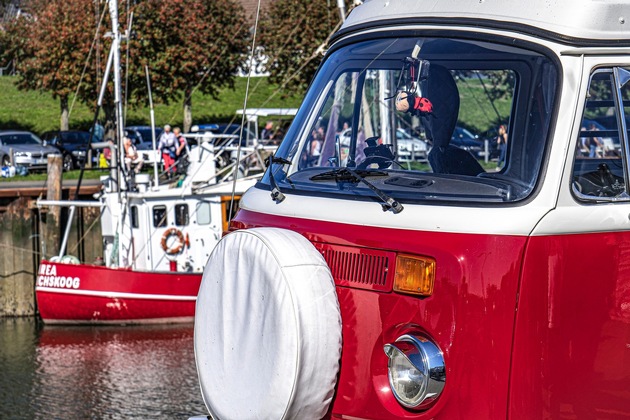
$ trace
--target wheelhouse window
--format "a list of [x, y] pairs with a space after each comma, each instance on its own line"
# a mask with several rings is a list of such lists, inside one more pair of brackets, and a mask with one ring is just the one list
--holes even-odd
[[133, 207], [132, 205], [130, 210], [131, 212], [131, 222], [132, 228], [139, 228], [138, 208], [138, 207], [134, 205]]
[[628, 181], [627, 157], [623, 149], [628, 140], [624, 136], [624, 129], [627, 133], [630, 122], [629, 110], [630, 102], [630, 71], [622, 68], [610, 68], [596, 70], [591, 77], [581, 124], [580, 135], [576, 143], [572, 185], [574, 194], [580, 201], [613, 201], [630, 199], [627, 189]]
[[186, 204], [177, 204], [179, 205], [175, 205], [175, 224], [178, 226], [187, 226], [189, 223], [189, 218], [188, 205]]
[[208, 202], [198, 202], [196, 205], [196, 217], [198, 225], [206, 225], [210, 224], [211, 220], [210, 203]]
[[153, 207], [153, 226], [156, 227], [166, 227], [167, 225], [167, 211], [166, 206], [161, 205]]
[[[301, 109], [277, 154], [291, 161], [291, 165], [273, 165], [274, 180], [283, 191], [308, 191], [318, 194], [364, 196], [369, 200], [379, 194], [361, 179], [365, 179], [374, 187], [401, 202], [434, 201], [461, 201], [474, 203], [519, 201], [529, 196], [535, 188], [544, 160], [549, 127], [555, 104], [558, 75], [556, 64], [539, 52], [499, 43], [466, 39], [432, 38], [392, 38], [360, 42], [342, 47], [328, 57], [312, 86]], [[270, 182], [268, 173], [262, 182]]]

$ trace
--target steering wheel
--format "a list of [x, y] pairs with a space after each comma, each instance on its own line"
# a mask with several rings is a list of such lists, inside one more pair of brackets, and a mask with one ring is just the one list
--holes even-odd
[[601, 197], [613, 197], [617, 196], [625, 190], [624, 179], [613, 174], [606, 164], [600, 164], [597, 171], [594, 171], [579, 175], [574, 178], [574, 188], [580, 193], [588, 196]]
[[368, 157], [357, 165], [357, 169], [361, 170], [366, 169], [373, 164], [378, 164], [378, 169], [385, 169], [391, 166], [393, 162], [391, 158], [385, 156], [373, 155]]

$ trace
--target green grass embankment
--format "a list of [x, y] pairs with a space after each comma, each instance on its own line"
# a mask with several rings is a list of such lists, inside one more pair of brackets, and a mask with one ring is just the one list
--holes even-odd
[[[0, 129], [25, 129], [39, 134], [45, 131], [56, 129], [60, 126], [60, 106], [58, 101], [52, 99], [50, 94], [31, 91], [20, 91], [15, 86], [16, 77], [0, 77]], [[495, 127], [498, 119], [497, 113], [488, 100], [482, 85], [475, 79], [467, 79], [458, 83], [461, 99], [459, 114], [459, 123], [474, 132], [481, 135]], [[194, 92], [192, 101], [193, 123], [206, 123], [230, 120], [235, 117], [236, 109], [242, 109], [247, 80], [243, 78], [236, 78], [235, 89], [222, 89], [217, 99]], [[289, 107], [298, 107], [302, 100], [302, 96], [293, 95], [285, 98], [275, 85], [270, 84], [266, 78], [251, 78], [249, 108], [262, 107], [274, 108]], [[182, 100], [168, 105], [155, 104], [155, 119], [158, 126], [168, 123], [172, 125], [181, 125], [183, 118]], [[93, 116], [91, 108], [77, 101], [72, 108], [70, 118], [70, 127], [74, 129], [86, 129], [90, 126]], [[150, 120], [149, 108], [127, 108], [127, 125], [148, 125]], [[511, 100], [499, 99], [493, 103], [503, 121], [507, 120], [510, 112]]]
[[[15, 83], [16, 77], [0, 77], [0, 129], [21, 129], [40, 134], [44, 131], [58, 129], [60, 125], [60, 103], [47, 93], [17, 90]], [[216, 99], [197, 92], [193, 94], [192, 105], [193, 123], [210, 123], [220, 121], [227, 121], [236, 116], [236, 110], [242, 109], [247, 80], [243, 78], [235, 78], [235, 89], [222, 89]], [[283, 97], [277, 86], [270, 84], [266, 78], [252, 78], [250, 84], [250, 97], [248, 101], [248, 108], [261, 107], [273, 108], [288, 107], [298, 107], [302, 100], [302, 96]], [[182, 100], [167, 105], [155, 104], [155, 121], [158, 126], [168, 124], [182, 126], [183, 116]], [[69, 122], [71, 129], [88, 129], [93, 117], [92, 108], [77, 101], [72, 107]], [[150, 121], [150, 113], [148, 108], [127, 108], [127, 125], [148, 125]], [[94, 105], [98, 99], [95, 92]]]

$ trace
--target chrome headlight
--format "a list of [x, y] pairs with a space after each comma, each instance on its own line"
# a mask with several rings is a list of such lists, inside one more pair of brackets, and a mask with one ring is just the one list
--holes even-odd
[[433, 343], [426, 338], [409, 335], [403, 335], [392, 344], [385, 344], [384, 350], [389, 359], [388, 366], [388, 375], [390, 387], [395, 397], [399, 403], [408, 408], [418, 409], [427, 407], [439, 397], [443, 390], [445, 382], [445, 365], [442, 351]]
[[86, 155], [86, 151], [82, 150], [76, 150], [71, 152], [73, 156], [84, 157]]
[[30, 157], [31, 155], [31, 153], [29, 152], [14, 152], [14, 156], [19, 157]]

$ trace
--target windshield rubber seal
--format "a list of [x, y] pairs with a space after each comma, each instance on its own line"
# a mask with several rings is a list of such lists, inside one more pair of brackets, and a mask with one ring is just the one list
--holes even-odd
[[[497, 34], [490, 34], [475, 32], [473, 28], [445, 28], [441, 29], [401, 28], [397, 26], [421, 23], [418, 19], [405, 19], [401, 20], [389, 20], [387, 25], [374, 25], [374, 22], [353, 26], [353, 31], [340, 31], [331, 38], [331, 46], [327, 51], [313, 78], [309, 84], [309, 91], [330, 55], [344, 46], [364, 41], [395, 37], [401, 38], [410, 37], [437, 37], [444, 38], [455, 37], [468, 40], [492, 42], [525, 49], [541, 54], [551, 61], [558, 70], [558, 77], [552, 114], [556, 117], [551, 119], [547, 135], [548, 139], [543, 154], [543, 164], [539, 170], [539, 175], [530, 193], [524, 198], [517, 201], [500, 203], [452, 201], [448, 200], [418, 200], [422, 203], [429, 203], [439, 205], [469, 207], [513, 207], [525, 205], [532, 201], [538, 194], [546, 178], [552, 141], [551, 137], [555, 130], [559, 106], [559, 100], [563, 85], [563, 66], [558, 56], [545, 46], [529, 41]], [[330, 197], [330, 193], [307, 190], [300, 190], [291, 188], [283, 193], [304, 196]], [[265, 183], [266, 176], [255, 184], [256, 188], [272, 191], [271, 185]], [[370, 196], [353, 196], [344, 198], [356, 201], [374, 201]], [[389, 25], [391, 30], [377, 30]], [[411, 203], [410, 201], [403, 199], [400, 203]], [[444, 23], [445, 19], [438, 19], [439, 23]], [[378, 29], [374, 32], [364, 30]], [[353, 33], [361, 30], [361, 33]]]

